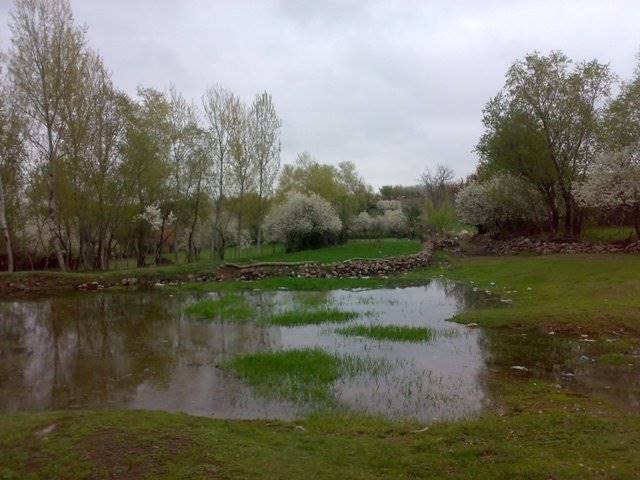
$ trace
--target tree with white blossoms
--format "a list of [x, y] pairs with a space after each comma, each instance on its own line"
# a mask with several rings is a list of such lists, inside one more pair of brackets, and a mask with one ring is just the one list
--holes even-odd
[[637, 237], [640, 238], [640, 144], [627, 147], [615, 152], [604, 152], [599, 154], [586, 180], [577, 185], [574, 193], [579, 203], [586, 206], [604, 209], [620, 208], [631, 212]]
[[392, 210], [385, 210], [382, 216], [374, 217], [377, 225], [377, 228], [387, 236], [400, 237], [407, 235], [407, 220], [401, 209], [394, 209]]
[[376, 208], [383, 212], [391, 210], [399, 210], [402, 208], [402, 204], [400, 200], [380, 200], [376, 202]]
[[542, 203], [538, 193], [527, 183], [513, 175], [503, 174], [482, 182], [474, 181], [465, 186], [456, 196], [456, 209], [462, 222], [478, 226], [480, 233], [488, 229], [496, 228], [501, 231], [510, 225], [522, 222], [539, 222], [545, 213], [541, 207]]
[[326, 200], [315, 194], [307, 195], [295, 192], [290, 194], [285, 202], [273, 208], [266, 218], [264, 224], [267, 240], [274, 242], [284, 242], [287, 251], [295, 251], [310, 248], [318, 248], [335, 243], [342, 228], [342, 223], [336, 212]]
[[367, 211], [361, 211], [352, 222], [350, 230], [352, 234], [360, 235], [367, 234], [371, 231], [373, 223], [373, 218]]
[[[166, 232], [168, 227], [172, 225], [176, 221], [176, 217], [171, 211], [167, 214], [163, 213], [162, 209], [158, 203], [155, 203], [146, 207], [143, 213], [138, 216], [141, 221], [149, 226], [150, 226], [152, 232], [158, 232], [159, 238], [158, 243], [161, 244], [166, 240]], [[162, 262], [156, 258], [156, 263], [158, 264]], [[156, 256], [158, 255], [158, 251], [156, 251]]]
[[[383, 209], [383, 214], [379, 215], [371, 215], [365, 211], [361, 212], [353, 221], [351, 227], [351, 232], [357, 236], [372, 237], [405, 237], [408, 233], [408, 221], [403, 211], [398, 208], [392, 209]], [[379, 201], [378, 208], [381, 208]]]

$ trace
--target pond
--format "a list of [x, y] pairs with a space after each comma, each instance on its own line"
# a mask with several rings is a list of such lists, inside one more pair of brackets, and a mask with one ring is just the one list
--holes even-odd
[[[255, 313], [246, 321], [224, 318], [204, 319], [185, 313], [187, 307], [204, 298], [218, 298], [218, 293], [169, 293], [159, 290], [98, 293], [0, 302], [0, 411], [84, 408], [113, 408], [156, 409], [223, 418], [265, 418], [294, 419], [314, 410], [330, 408], [396, 418], [408, 418], [429, 421], [473, 416], [498, 400], [492, 389], [491, 375], [534, 375], [552, 379], [565, 387], [601, 392], [636, 408], [640, 407], [640, 382], [637, 369], [596, 364], [587, 355], [590, 344], [533, 331], [487, 330], [463, 326], [446, 320], [464, 308], [495, 300], [462, 284], [436, 279], [424, 285], [405, 288], [329, 292], [253, 291], [240, 294]], [[298, 399], [254, 387], [227, 366], [237, 355], [314, 347], [338, 356], [358, 358], [366, 365], [375, 365], [334, 380], [330, 386], [331, 400]], [[328, 307], [353, 313], [353, 317], [343, 322], [295, 326], [279, 326], [260, 320], [271, 314], [289, 311], [312, 311]], [[420, 341], [394, 341], [340, 333], [340, 327], [384, 325], [427, 327], [431, 336]], [[516, 370], [513, 366], [526, 366], [526, 370]]]

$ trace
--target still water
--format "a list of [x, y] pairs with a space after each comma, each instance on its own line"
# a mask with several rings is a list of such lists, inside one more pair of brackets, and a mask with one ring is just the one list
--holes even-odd
[[354, 355], [387, 365], [383, 371], [367, 372], [336, 381], [332, 388], [335, 408], [396, 418], [412, 418], [426, 421], [471, 417], [496, 401], [488, 376], [498, 374], [513, 375], [512, 365], [527, 365], [528, 374], [549, 378], [571, 388], [602, 392], [638, 409], [640, 405], [640, 381], [637, 370], [601, 366], [584, 360], [583, 345], [573, 340], [551, 337], [539, 332], [518, 332], [471, 328], [447, 321], [458, 311], [492, 299], [474, 292], [464, 285], [437, 279], [420, 287], [353, 291], [339, 290], [327, 292], [256, 291], [243, 293], [259, 314], [307, 308], [311, 305], [327, 305], [361, 314], [345, 325], [370, 324], [426, 326], [434, 331], [433, 339], [424, 343], [401, 343], [338, 335], [335, 324], [290, 327], [270, 326], [258, 321], [199, 320], [184, 313], [185, 306], [214, 294], [183, 293], [172, 295], [161, 290], [87, 294], [0, 303], [0, 411], [111, 407], [175, 411], [222, 418], [296, 418], [320, 406], [261, 394], [221, 365], [236, 355], [249, 352], [310, 347], [320, 347], [331, 353]]

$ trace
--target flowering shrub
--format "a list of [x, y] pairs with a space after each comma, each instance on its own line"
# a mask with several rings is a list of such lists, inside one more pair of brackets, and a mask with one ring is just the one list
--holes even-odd
[[397, 200], [380, 200], [376, 203], [376, 206], [380, 211], [384, 212], [390, 210], [399, 210], [403, 207], [401, 201]]
[[620, 208], [632, 211], [636, 233], [640, 238], [640, 149], [636, 147], [629, 147], [617, 152], [608, 152], [600, 154], [596, 159], [594, 166], [587, 179], [574, 188], [575, 197], [580, 205], [606, 209]]
[[383, 214], [371, 216], [366, 212], [361, 212], [354, 220], [351, 227], [352, 233], [357, 236], [372, 237], [402, 237], [408, 235], [408, 224], [405, 214], [399, 209], [385, 209]]
[[520, 224], [526, 222], [538, 222], [543, 214], [542, 207], [543, 203], [538, 193], [527, 184], [516, 177], [509, 175], [500, 175], [483, 182], [471, 182], [456, 195], [456, 210], [461, 221], [467, 223], [478, 226], [480, 231], [484, 229], [503, 229], [514, 224]]
[[336, 243], [343, 224], [329, 203], [316, 194], [306, 195], [299, 193], [291, 193], [283, 204], [277, 206], [267, 215], [264, 227], [267, 241], [279, 241], [284, 243], [287, 251], [294, 251], [312, 248], [317, 248]]

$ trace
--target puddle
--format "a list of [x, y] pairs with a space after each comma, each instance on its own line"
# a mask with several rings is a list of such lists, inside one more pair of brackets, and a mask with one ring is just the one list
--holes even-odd
[[[385, 361], [389, 368], [338, 380], [332, 386], [332, 407], [394, 418], [411, 418], [427, 421], [471, 417], [493, 402], [488, 375], [497, 368], [507, 370], [513, 365], [526, 365], [530, 374], [550, 377], [560, 383], [604, 392], [635, 406], [640, 405], [638, 371], [613, 367], [579, 362], [583, 345], [573, 341], [547, 338], [544, 334], [470, 328], [447, 321], [455, 312], [481, 302], [495, 302], [464, 285], [437, 279], [423, 286], [393, 289], [319, 292], [246, 292], [247, 301], [262, 315], [297, 309], [317, 308], [325, 305], [361, 314], [346, 323], [288, 327], [270, 326], [254, 321], [203, 321], [184, 314], [185, 306], [211, 295], [186, 293], [173, 296], [160, 291], [86, 294], [35, 300], [0, 303], [0, 411], [82, 408], [132, 408], [157, 409], [224, 418], [296, 418], [323, 406], [262, 395], [221, 365], [241, 353], [317, 346], [331, 353], [355, 355], [366, 360]], [[434, 331], [430, 341], [419, 343], [395, 342], [343, 336], [334, 331], [339, 327], [371, 323], [428, 327]]]

